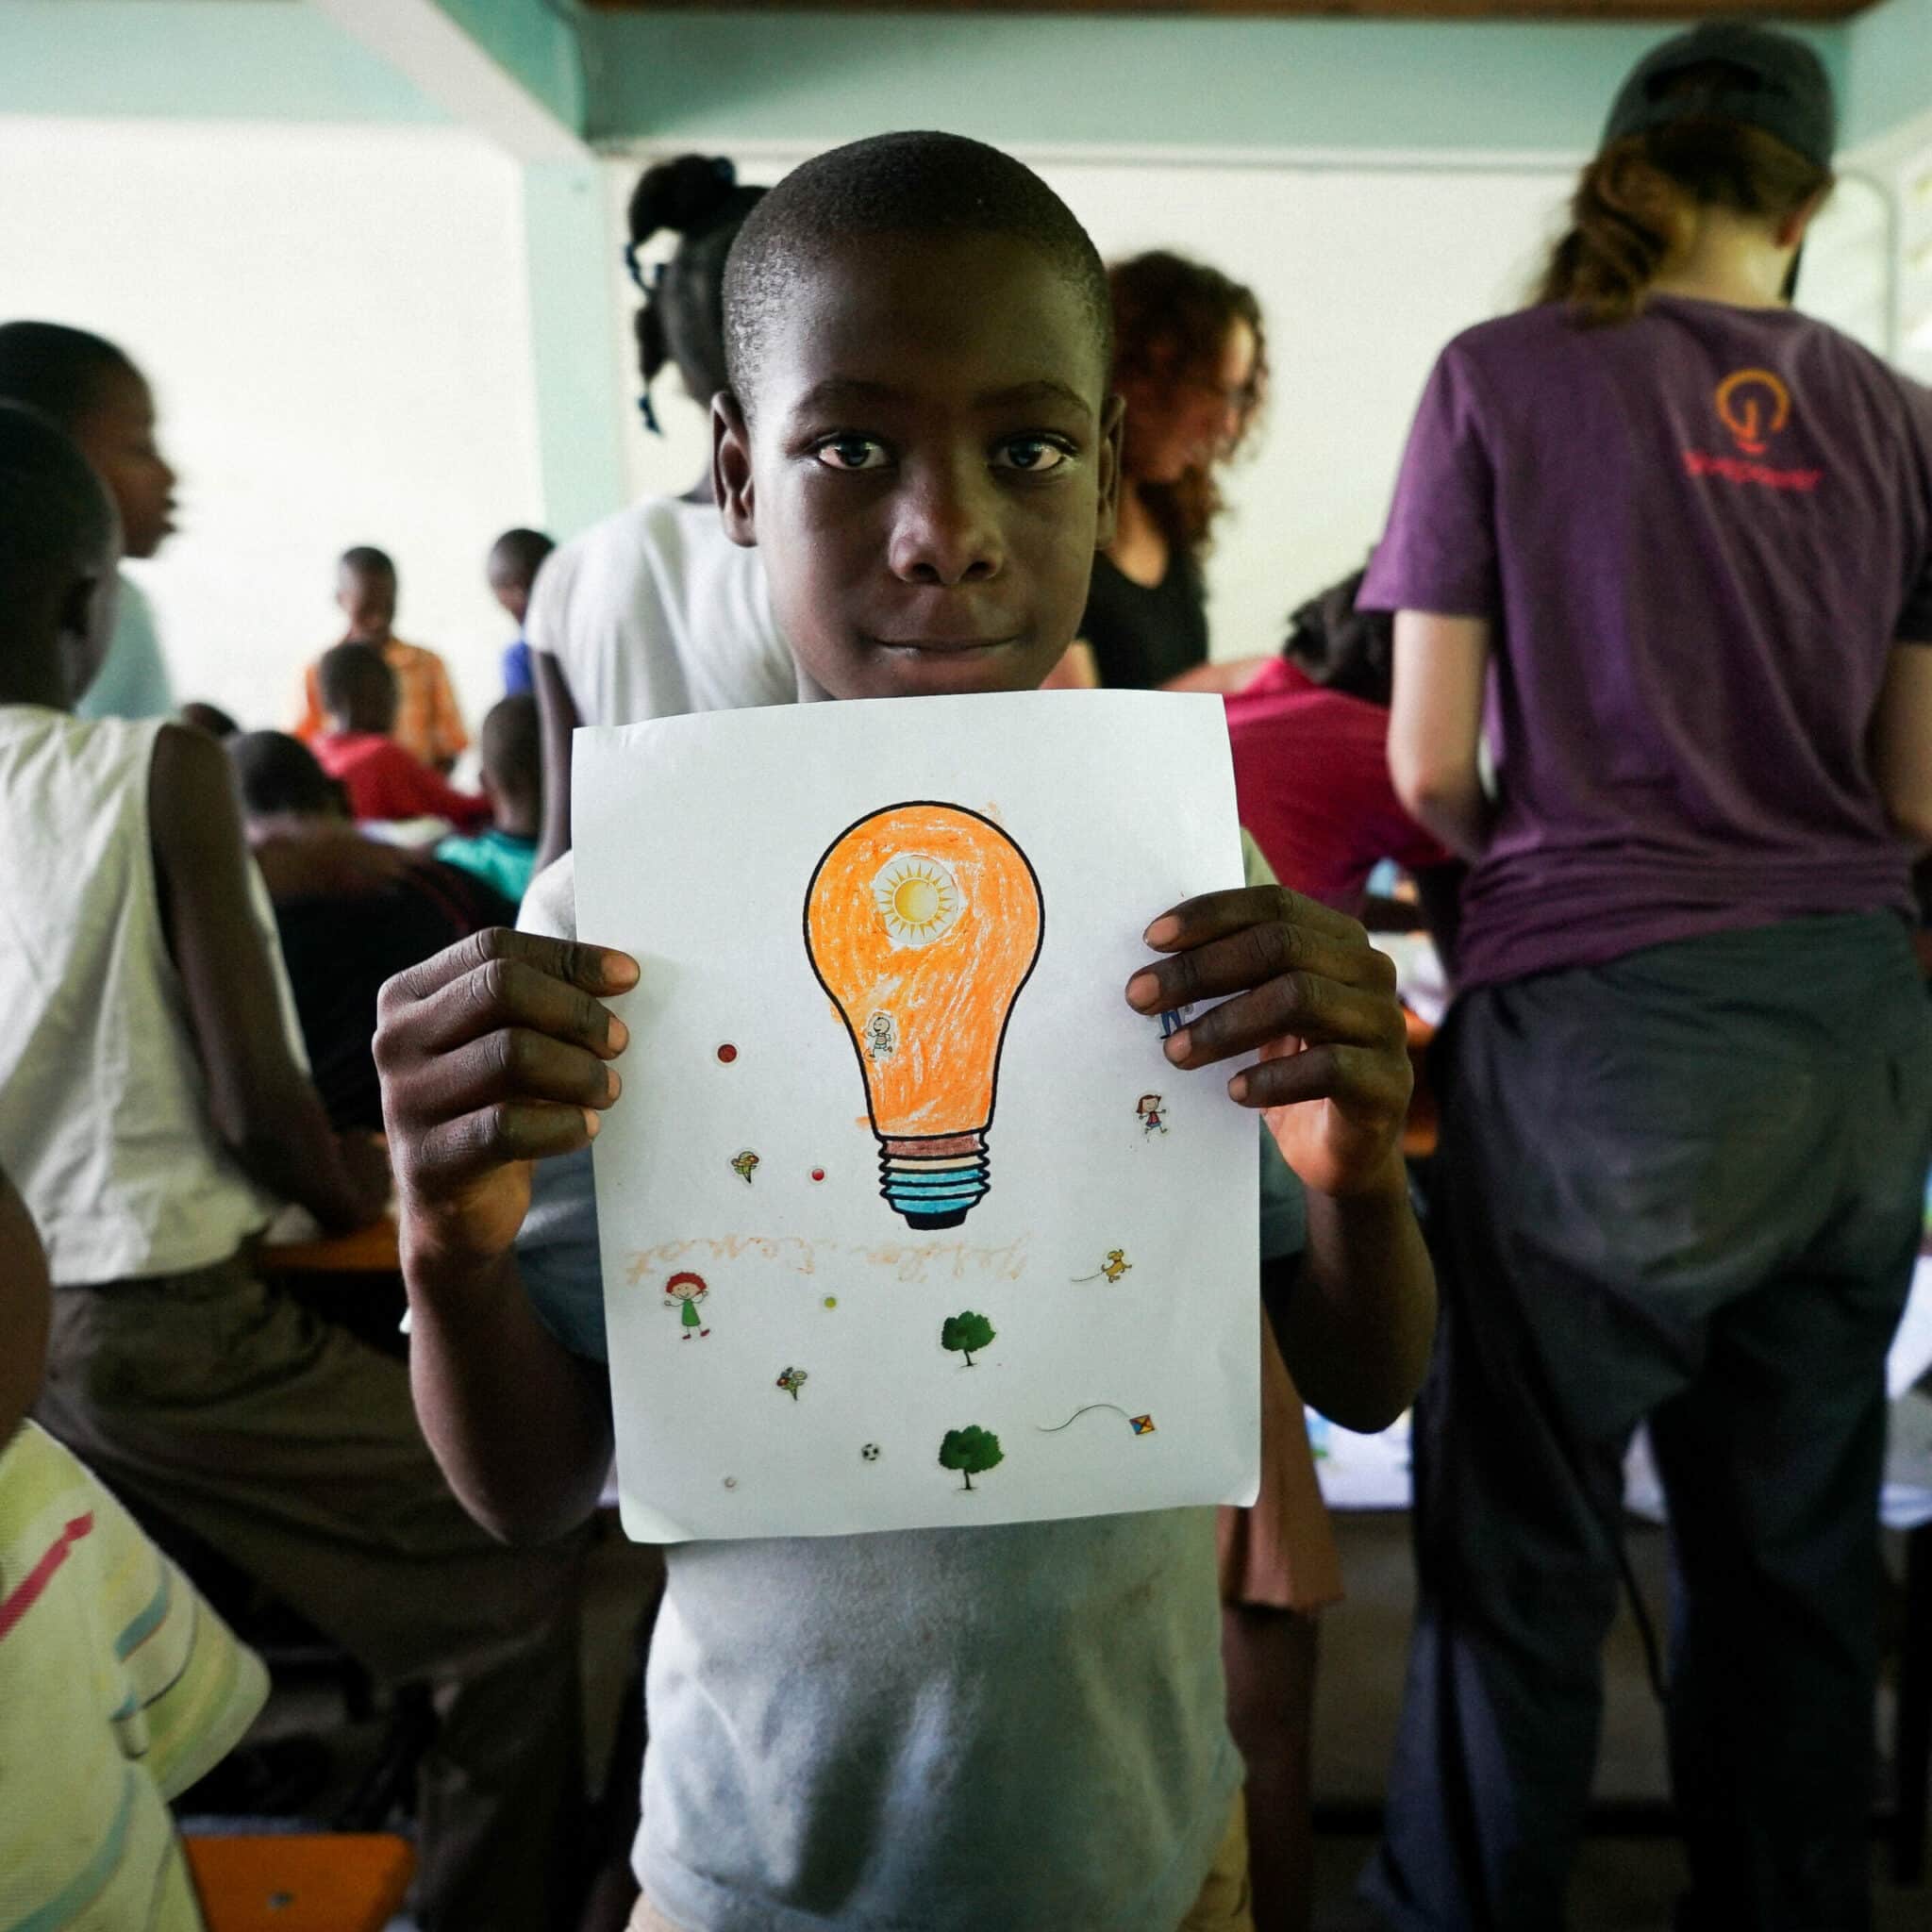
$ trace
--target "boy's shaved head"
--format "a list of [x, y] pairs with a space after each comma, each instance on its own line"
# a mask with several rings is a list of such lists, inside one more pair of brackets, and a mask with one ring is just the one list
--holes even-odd
[[340, 570], [360, 576], [384, 576], [393, 579], [397, 576], [395, 565], [388, 554], [373, 545], [358, 545], [346, 550], [340, 558]]
[[0, 403], [0, 603], [17, 600], [23, 582], [62, 573], [88, 573], [111, 564], [116, 532], [114, 510], [104, 486], [76, 445], [57, 423], [35, 408]]
[[316, 674], [317, 690], [323, 708], [342, 730], [387, 734], [392, 727], [397, 700], [396, 677], [377, 648], [368, 644], [351, 641], [331, 648], [318, 662]]
[[876, 136], [830, 151], [801, 165], [767, 192], [748, 216], [730, 252], [724, 280], [726, 351], [732, 389], [749, 415], [765, 338], [827, 247], [869, 236], [1002, 235], [1029, 242], [1074, 289], [1091, 327], [1096, 364], [1105, 373], [1111, 361], [1111, 306], [1105, 266], [1090, 237], [1066, 205], [1038, 175], [1012, 157], [980, 142], [941, 132], [911, 131]]
[[113, 505], [100, 477], [61, 426], [36, 409], [0, 403], [0, 691], [17, 700], [64, 704], [77, 697], [99, 667], [113, 612], [113, 583], [121, 532]]

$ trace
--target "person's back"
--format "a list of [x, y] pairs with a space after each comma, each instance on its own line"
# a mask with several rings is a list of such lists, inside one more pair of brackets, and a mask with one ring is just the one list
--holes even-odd
[[[1912, 588], [1932, 537], [1932, 397], [1829, 326], [1782, 308], [1749, 308], [1660, 293], [1622, 325], [1591, 328], [1553, 303], [1476, 327], [1446, 349], [1411, 448], [1408, 501], [1462, 464], [1456, 485], [1429, 496], [1430, 514], [1395, 518], [1369, 574], [1367, 599], [1398, 581], [1409, 607], [1495, 614], [1500, 666], [1490, 710], [1501, 791], [1495, 830], [1466, 888], [1462, 973], [1470, 983], [1611, 958], [1656, 941], [1821, 913], [1906, 905], [1909, 847], [1890, 823], [1869, 759], [1869, 730], [1897, 639], [1932, 633], [1932, 591]], [[1483, 525], [1537, 536], [1497, 548]]]
[[483, 792], [490, 802], [493, 823], [476, 835], [448, 838], [436, 846], [436, 858], [446, 865], [461, 869], [515, 907], [522, 899], [535, 873], [543, 806], [543, 769], [540, 708], [533, 695], [513, 694], [499, 701], [485, 719], [481, 739]]
[[441, 818], [459, 827], [474, 828], [489, 822], [490, 807], [486, 797], [458, 791], [393, 736], [399, 715], [401, 681], [379, 650], [368, 643], [347, 642], [325, 653], [313, 671], [316, 691], [330, 728], [313, 740], [311, 749], [327, 775], [342, 785], [352, 817], [359, 821], [406, 822], [425, 817]]
[[[1616, 1599], [1621, 1461], [1636, 1426], [1646, 1424], [1674, 1529], [1669, 1758], [1692, 1888], [1678, 1922], [1772, 1932], [1867, 1924], [1885, 1357], [1919, 1251], [1932, 1127], [1932, 1023], [1907, 930], [1910, 842], [1932, 837], [1932, 400], [1832, 330], [1787, 310], [1799, 248], [1830, 186], [1837, 114], [1824, 63], [1793, 36], [1725, 21], [1654, 47], [1621, 87], [1530, 311], [1465, 334], [1442, 354], [1418, 413], [1390, 525], [1358, 601], [1396, 612], [1390, 767], [1410, 810], [1473, 862], [1460, 941], [1462, 991], [1435, 1055], [1442, 1123], [1430, 1183], [1446, 1342], [1418, 1414], [1417, 1623], [1381, 1849], [1364, 1882], [1388, 1924], [1537, 1932], [1560, 1922], [1600, 1725], [1599, 1654]], [[1497, 791], [1485, 791], [1479, 736], [1487, 694]]]
[[[547, 861], [569, 848], [571, 732], [577, 724], [620, 724], [696, 710], [791, 703], [798, 694], [795, 670], [776, 620], [759, 553], [733, 544], [724, 532], [706, 475], [684, 497], [646, 499], [608, 517], [547, 557], [530, 598], [525, 625], [537, 695], [542, 708], [546, 802], [541, 856]], [[652, 385], [674, 364], [687, 397], [705, 409], [728, 382], [724, 337], [724, 275], [732, 242], [765, 190], [739, 185], [729, 160], [689, 154], [646, 169], [632, 192], [625, 261], [643, 298], [634, 319], [645, 426], [659, 430]], [[639, 252], [666, 229], [680, 238], [671, 258], [647, 274]]]
[[564, 673], [582, 724], [617, 724], [690, 711], [792, 702], [797, 677], [773, 613], [769, 588], [758, 553], [731, 543], [711, 503], [659, 496], [628, 506], [563, 545], [547, 559], [533, 594], [528, 620], [532, 648], [553, 658]]
[[[223, 1257], [270, 1220], [276, 1204], [244, 1174], [211, 1129], [192, 1027], [167, 943], [152, 858], [149, 779], [161, 722], [82, 721], [42, 708], [0, 704], [0, 1003], [10, 1018], [0, 1042], [0, 1158], [32, 1203], [58, 1280], [90, 1281], [180, 1271]], [[264, 895], [256, 909], [265, 941], [273, 944]]]
[[[380, 989], [389, 978], [471, 934], [514, 919], [514, 900], [467, 870], [426, 858], [403, 870], [382, 889], [306, 892], [276, 901], [275, 918], [311, 1074], [332, 1124], [340, 1130], [382, 1128], [380, 1091], [372, 1053]], [[344, 809], [340, 793], [308, 747], [278, 732], [242, 734], [228, 744], [251, 835], [271, 824], [283, 832], [340, 824]]]

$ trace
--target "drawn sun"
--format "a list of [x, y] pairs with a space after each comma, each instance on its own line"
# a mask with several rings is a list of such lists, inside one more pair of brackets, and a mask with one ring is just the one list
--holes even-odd
[[893, 945], [911, 948], [924, 947], [953, 928], [964, 908], [964, 898], [952, 874], [940, 861], [920, 853], [896, 854], [876, 874], [871, 886], [874, 904]]

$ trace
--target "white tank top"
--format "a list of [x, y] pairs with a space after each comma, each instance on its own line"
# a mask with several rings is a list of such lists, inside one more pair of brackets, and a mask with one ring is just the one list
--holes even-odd
[[[222, 1144], [211, 1121], [182, 988], [164, 938], [149, 831], [149, 769], [162, 722], [81, 721], [41, 707], [0, 706], [0, 1164], [20, 1190], [40, 1228], [56, 1286], [69, 1287], [183, 1272], [221, 1261], [267, 1224], [277, 1204], [247, 1179]], [[286, 1026], [294, 1017], [265, 891], [251, 866], [251, 885], [280, 982]]]

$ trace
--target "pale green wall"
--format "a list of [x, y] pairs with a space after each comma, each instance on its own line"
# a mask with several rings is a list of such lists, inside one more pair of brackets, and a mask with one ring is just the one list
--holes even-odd
[[1845, 90], [1845, 132], [1848, 142], [1859, 143], [1877, 139], [1901, 125], [1932, 110], [1932, 0], [1888, 0], [1886, 4], [1854, 21]]
[[[1572, 152], [1593, 144], [1617, 78], [1665, 29], [1647, 25], [1303, 20], [1085, 18], [946, 14], [936, 16], [672, 12], [605, 18], [590, 129], [594, 139], [723, 143], [758, 140], [809, 147], [893, 127], [939, 126], [1035, 150], [1070, 145]], [[1807, 33], [1840, 79], [1847, 56], [1842, 28]]]
[[608, 236], [605, 220], [603, 174], [597, 163], [528, 163], [523, 170], [532, 344], [546, 530], [561, 541], [622, 505], [626, 494], [617, 402], [612, 384], [615, 328]]
[[447, 117], [399, 74], [301, 0], [0, 0], [0, 114], [443, 124]]

